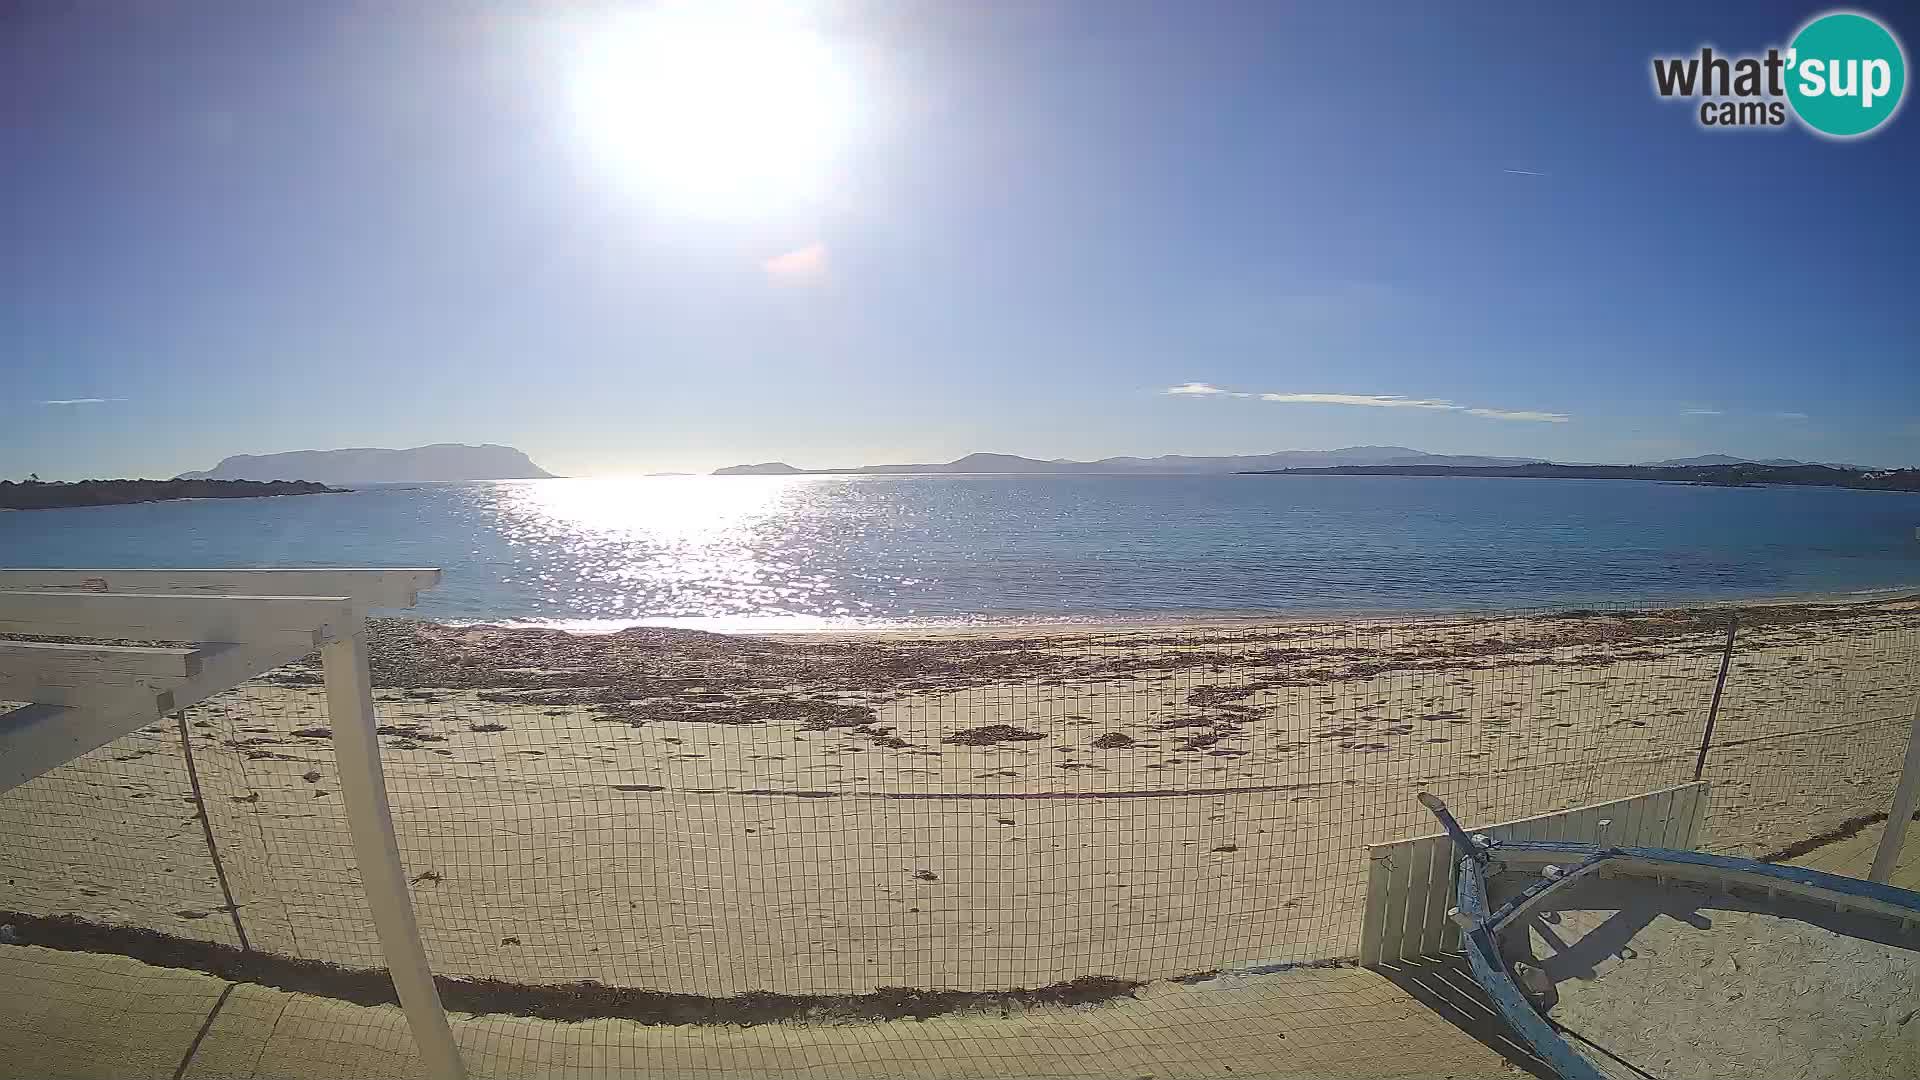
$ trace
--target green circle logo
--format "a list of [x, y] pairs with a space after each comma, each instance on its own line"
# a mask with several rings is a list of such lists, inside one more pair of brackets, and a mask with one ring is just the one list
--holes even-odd
[[1835, 12], [1810, 21], [1793, 39], [1788, 54], [1788, 97], [1797, 116], [1813, 130], [1831, 137], [1850, 138], [1871, 132], [1892, 117], [1902, 100], [1905, 82], [1905, 57], [1899, 42], [1878, 20], [1852, 12]]

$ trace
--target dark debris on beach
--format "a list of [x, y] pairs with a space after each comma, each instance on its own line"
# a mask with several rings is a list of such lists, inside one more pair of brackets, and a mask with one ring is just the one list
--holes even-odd
[[[484, 625], [456, 627], [409, 619], [369, 619], [370, 669], [375, 687], [428, 703], [447, 691], [477, 691], [482, 700], [500, 704], [593, 709], [604, 719], [638, 726], [664, 720], [732, 725], [789, 724], [808, 731], [853, 731], [886, 746], [893, 733], [859, 730], [876, 722], [876, 708], [912, 695], [957, 693], [1022, 682], [1095, 684], [1227, 672], [1245, 673], [1244, 682], [1195, 688], [1188, 701], [1198, 715], [1177, 722], [1206, 730], [1186, 736], [1189, 750], [1213, 744], [1246, 721], [1257, 690], [1320, 685], [1388, 674], [1538, 665], [1594, 666], [1635, 659], [1654, 660], [1717, 650], [1728, 618], [1738, 616], [1743, 633], [1807, 634], [1853, 622], [1867, 632], [1887, 618], [1911, 617], [1914, 603], [1882, 604], [1778, 604], [1666, 610], [1583, 611], [1438, 619], [1417, 622], [1200, 626], [1171, 631], [1090, 631], [1085, 633], [824, 635], [812, 637], [730, 635], [644, 626], [602, 635]], [[296, 686], [318, 681], [312, 660], [275, 672], [276, 679]]]

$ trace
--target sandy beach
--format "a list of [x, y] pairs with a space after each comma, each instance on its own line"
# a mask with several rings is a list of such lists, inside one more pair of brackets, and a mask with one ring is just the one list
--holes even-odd
[[[1471, 824], [1586, 804], [1691, 780], [1732, 608], [1701, 610], [1217, 626], [740, 637], [646, 628], [599, 636], [384, 620], [372, 624], [372, 663], [394, 819], [436, 973], [539, 985], [578, 982], [693, 995], [869, 993], [885, 986], [996, 992], [1096, 976], [1141, 983], [1225, 970], [1351, 957], [1365, 882], [1362, 844], [1433, 831], [1413, 794], [1436, 790]], [[1884, 810], [1908, 725], [1917, 604], [1746, 606], [1707, 769], [1712, 849], [1765, 856]], [[377, 967], [380, 955], [356, 881], [316, 669], [296, 664], [189, 710], [185, 725], [241, 925], [252, 949], [353, 967]], [[155, 929], [176, 938], [234, 944], [238, 938], [208, 857], [173, 724], [145, 729], [0, 798], [0, 866], [12, 911]]]

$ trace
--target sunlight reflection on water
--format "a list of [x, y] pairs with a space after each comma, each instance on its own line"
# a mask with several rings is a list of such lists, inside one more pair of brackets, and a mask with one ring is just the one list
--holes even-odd
[[798, 630], [900, 625], [1118, 621], [1565, 606], [1880, 590], [1920, 584], [1920, 495], [1813, 488], [1727, 489], [1630, 482], [1378, 477], [1146, 476], [846, 476], [613, 478], [370, 486], [346, 494], [158, 503], [0, 514], [0, 566], [438, 566], [446, 573], [413, 613], [438, 620], [507, 622], [591, 630], [655, 624], [715, 630]]
[[826, 477], [738, 477], [734, 478], [664, 477], [660, 478], [563, 480], [501, 487], [493, 509], [499, 533], [533, 570], [533, 587], [578, 617], [543, 621], [547, 625], [583, 631], [616, 629], [643, 618], [649, 624], [721, 629], [819, 629], [863, 624], [860, 614], [872, 604], [837, 598], [831, 576], [810, 567], [823, 526], [821, 514], [827, 496], [845, 485]]

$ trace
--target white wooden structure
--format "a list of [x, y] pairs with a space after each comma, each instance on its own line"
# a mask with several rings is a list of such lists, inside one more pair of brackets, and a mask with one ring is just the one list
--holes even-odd
[[249, 570], [0, 570], [0, 634], [90, 639], [86, 643], [0, 640], [0, 702], [23, 703], [0, 716], [0, 792], [282, 664], [320, 652], [330, 720], [357, 862], [388, 968], [429, 1076], [439, 1080], [460, 1080], [465, 1073], [424, 954], [397, 848], [380, 759], [368, 670], [364, 621], [368, 608], [407, 608], [440, 578], [435, 569]]
[[[1454, 902], [1457, 858], [1452, 841], [1443, 833], [1367, 846], [1368, 884], [1358, 951], [1361, 966], [1371, 967], [1444, 954], [1458, 948], [1458, 931], [1446, 914]], [[1694, 782], [1640, 795], [1470, 830], [1503, 840], [1546, 840], [1692, 850], [1699, 845], [1707, 808], [1708, 783]]]
[[1891, 874], [1901, 855], [1911, 820], [1920, 801], [1920, 686], [1914, 686], [1915, 699], [1903, 766], [1886, 826], [1869, 873], [1869, 879], [1883, 884], [1889, 882]]

